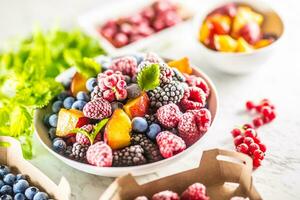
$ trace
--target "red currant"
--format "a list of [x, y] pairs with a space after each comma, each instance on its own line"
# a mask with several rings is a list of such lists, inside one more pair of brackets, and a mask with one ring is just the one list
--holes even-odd
[[253, 157], [254, 159], [257, 158], [261, 160], [263, 160], [264, 156], [264, 153], [260, 150], [258, 149], [253, 152]]
[[269, 117], [269, 116], [273, 111], [270, 106], [263, 106], [261, 110], [261, 112], [265, 117]]
[[246, 104], [246, 109], [250, 111], [255, 108], [255, 104], [251, 101], [247, 101]]
[[257, 144], [261, 143], [261, 141], [259, 137], [257, 136], [255, 137], [253, 137], [254, 142]]
[[257, 134], [255, 130], [255, 129], [250, 128], [248, 129], [244, 132], [245, 137], [249, 137], [253, 138], [257, 136]]
[[255, 168], [259, 168], [257, 167], [261, 166], [261, 160], [257, 158], [256, 158], [254, 159], [253, 160], [253, 167]]
[[240, 145], [243, 141], [244, 140], [244, 136], [240, 135], [234, 138], [234, 142], [235, 146], [236, 146]]
[[250, 154], [253, 154], [255, 150], [260, 149], [260, 146], [259, 145], [255, 143], [251, 143], [249, 146], [249, 150]]
[[258, 118], [253, 119], [253, 125], [257, 128], [263, 125], [264, 123], [263, 119], [260, 117], [256, 117]]
[[259, 114], [261, 112], [262, 106], [263, 105], [259, 105], [255, 107], [256, 110]]
[[247, 146], [250, 146], [253, 142], [254, 144], [254, 142], [253, 138], [249, 137], [245, 137], [243, 141]]
[[238, 136], [239, 134], [240, 136], [242, 132], [241, 131], [239, 128], [234, 128], [231, 132], [231, 133], [234, 138]]
[[248, 154], [248, 149], [249, 151], [248, 145], [244, 143], [241, 144], [236, 147], [237, 151], [245, 154]]
[[248, 128], [252, 128], [254, 127], [250, 124], [244, 124], [242, 128], [245, 130], [250, 129]]
[[276, 114], [273, 110], [273, 113], [272, 111], [268, 117], [270, 121], [274, 120], [276, 118]]
[[259, 149], [263, 152], [266, 152], [266, 145], [262, 143], [257, 144], [259, 145]]

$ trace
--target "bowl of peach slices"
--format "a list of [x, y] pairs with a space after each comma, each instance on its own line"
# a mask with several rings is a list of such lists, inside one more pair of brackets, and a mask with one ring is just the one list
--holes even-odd
[[221, 71], [232, 74], [246, 74], [255, 70], [268, 60], [278, 45], [279, 41], [282, 37], [284, 30], [284, 25], [282, 20], [278, 13], [268, 5], [262, 1], [239, 0], [227, 3], [223, 1], [211, 8], [207, 9], [209, 11], [199, 14], [196, 18], [195, 16], [196, 38], [198, 45], [206, 59], [212, 66]]
[[114, 177], [130, 173], [134, 175], [141, 175], [157, 171], [163, 167], [177, 162], [181, 158], [189, 154], [194, 150], [198, 150], [214, 121], [217, 113], [218, 101], [216, 90], [212, 82], [202, 71], [191, 65], [187, 57], [179, 58], [172, 60], [162, 58], [153, 53], [133, 54], [114, 57], [103, 56], [93, 59], [87, 59], [83, 61], [86, 65], [85, 70], [78, 71], [73, 67], [56, 78], [63, 83], [65, 90], [60, 93], [51, 101], [47, 107], [38, 110], [35, 114], [35, 125], [37, 136], [46, 149], [62, 161], [72, 167], [85, 172], [98, 175]]

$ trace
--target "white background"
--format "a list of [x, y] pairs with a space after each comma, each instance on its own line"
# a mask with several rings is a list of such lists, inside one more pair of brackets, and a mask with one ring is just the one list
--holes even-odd
[[[279, 51], [258, 71], [246, 76], [232, 76], [221, 74], [212, 70], [199, 53], [193, 40], [185, 40], [191, 37], [191, 29], [183, 30], [181, 34], [176, 33], [177, 40], [168, 49], [164, 49], [162, 53], [171, 57], [182, 56], [187, 56], [211, 77], [217, 87], [220, 97], [220, 110], [218, 119], [204, 141], [201, 150], [217, 147], [233, 150], [232, 139], [229, 132], [235, 125], [239, 125], [251, 119], [244, 111], [244, 102], [249, 99], [256, 100], [267, 97], [276, 103], [278, 117], [275, 122], [258, 130], [262, 140], [267, 146], [268, 150], [262, 167], [253, 173], [255, 185], [264, 199], [277, 200], [293, 200], [300, 199], [300, 111], [299, 107], [300, 99], [300, 67], [299, 63], [300, 51], [300, 2], [296, 0], [267, 0], [271, 4], [281, 12], [285, 21], [285, 34]], [[39, 0], [0, 0], [0, 44], [13, 36], [21, 36], [30, 32], [36, 23], [44, 27], [50, 27], [59, 23], [64, 27], [73, 27], [76, 23], [76, 18], [93, 8], [98, 7], [106, 3], [117, 3], [117, 1], [91, 0], [51, 0], [47, 1]], [[88, 175], [68, 167], [51, 155], [35, 140], [35, 156], [32, 162], [57, 183], [62, 175], [67, 178], [72, 186], [73, 199], [85, 199], [92, 200], [97, 199], [113, 179]], [[171, 166], [166, 169], [160, 169], [158, 173], [143, 177], [139, 177], [139, 181], [143, 182], [196, 166], [202, 153], [195, 152], [187, 157], [187, 161]], [[204, 7], [212, 2], [208, 0], [199, 0], [199, 6]]]

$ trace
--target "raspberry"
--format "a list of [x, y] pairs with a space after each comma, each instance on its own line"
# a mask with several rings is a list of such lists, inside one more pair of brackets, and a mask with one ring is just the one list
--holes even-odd
[[135, 200], [150, 200], [145, 196], [139, 196], [134, 199]]
[[161, 58], [156, 54], [152, 52], [148, 52], [145, 56], [144, 61], [147, 61], [151, 63], [159, 63], [163, 62], [163, 59]]
[[181, 112], [176, 104], [172, 103], [168, 104], [159, 108], [157, 111], [157, 118], [161, 125], [162, 125], [166, 128], [175, 128], [177, 125], [179, 121], [179, 119], [182, 113]]
[[110, 147], [106, 144], [103, 142], [98, 142], [93, 145], [90, 146], [87, 151], [86, 155], [88, 163], [100, 167], [108, 167], [112, 166], [112, 159], [113, 161], [112, 151]]
[[178, 200], [180, 199], [178, 194], [174, 192], [167, 190], [165, 191], [164, 191], [157, 193], [152, 196], [152, 200]]
[[133, 76], [137, 73], [137, 61], [135, 57], [131, 56], [123, 56], [125, 57], [118, 58], [113, 60], [112, 62], [111, 69], [114, 71], [119, 71], [126, 75]]
[[206, 97], [208, 97], [210, 93], [210, 89], [204, 79], [200, 77], [193, 75], [184, 74], [186, 79], [187, 84], [192, 87], [194, 86], [199, 88], [203, 90], [206, 95]]
[[188, 146], [192, 145], [193, 144], [198, 140], [199, 140], [201, 136], [205, 133], [210, 125], [211, 121], [210, 112], [206, 109], [202, 109], [200, 110], [194, 110], [184, 113], [181, 117], [179, 121], [178, 126], [179, 135], [185, 142]]
[[199, 183], [195, 183], [190, 186], [183, 192], [181, 196], [181, 200], [209, 200], [209, 198], [210, 197], [206, 196], [206, 188], [203, 184]]
[[233, 197], [229, 200], [249, 200], [249, 198], [247, 198], [236, 196], [237, 197]]
[[109, 102], [102, 98], [98, 98], [89, 102], [84, 106], [83, 110], [84, 116], [88, 117], [88, 118], [100, 120], [102, 119], [110, 116], [112, 112], [112, 110], [111, 106]]
[[181, 152], [186, 149], [186, 145], [184, 141], [179, 137], [172, 133], [168, 131], [164, 131], [162, 132], [161, 132], [157, 135], [156, 140], [159, 147], [161, 153], [164, 158], [168, 158]]
[[195, 87], [189, 87], [185, 89], [183, 98], [181, 99], [180, 104], [184, 110], [190, 110], [199, 109], [204, 107], [206, 103], [206, 96], [202, 89], [198, 88], [194, 86]]
[[[80, 133], [77, 133], [76, 136], [76, 142], [83, 145], [90, 145], [90, 142], [88, 138], [84, 135]], [[85, 132], [91, 133], [93, 129], [93, 125], [89, 124], [87, 125], [85, 125], [80, 128], [84, 130], [87, 131]]]

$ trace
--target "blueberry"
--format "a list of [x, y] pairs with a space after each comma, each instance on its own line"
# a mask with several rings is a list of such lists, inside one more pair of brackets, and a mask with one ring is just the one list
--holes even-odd
[[131, 84], [125, 89], [127, 90], [128, 98], [131, 99], [138, 97], [141, 93], [141, 89], [139, 88], [138, 84]]
[[65, 151], [66, 150], [66, 146], [67, 146], [65, 142], [65, 141], [60, 138], [56, 138], [58, 139], [53, 140], [53, 147], [54, 151], [59, 152], [57, 153], [61, 153]]
[[150, 125], [149, 128], [149, 129], [146, 133], [146, 134], [148, 137], [149, 138], [153, 140], [155, 140], [158, 133], [161, 132], [161, 128], [158, 124], [154, 123]]
[[46, 114], [43, 119], [43, 122], [45, 126], [50, 126], [49, 123], [49, 118], [51, 114]]
[[134, 54], [133, 57], [135, 57], [137, 61], [138, 66], [144, 59], [144, 56], [141, 54]]
[[13, 200], [12, 196], [7, 194], [3, 195], [0, 197], [0, 200]]
[[10, 171], [9, 167], [4, 165], [0, 165], [0, 174], [2, 177], [9, 173]]
[[5, 185], [5, 184], [1, 179], [0, 182], [0, 190], [1, 188], [1, 187]]
[[26, 200], [26, 199], [25, 195], [21, 193], [18, 193], [14, 196], [14, 200]]
[[48, 132], [50, 139], [53, 140], [56, 136], [56, 128], [52, 127], [51, 127]]
[[35, 187], [29, 187], [27, 190], [26, 188], [25, 195], [27, 199], [32, 200], [33, 198], [36, 194], [37, 193], [39, 192], [39, 189]]
[[134, 119], [133, 117], [132, 124], [132, 129], [137, 132], [145, 132], [147, 130], [148, 126], [148, 124], [146, 120], [144, 119], [146, 118], [139, 117], [135, 117]]
[[65, 91], [64, 91], [60, 93], [57, 97], [58, 100], [62, 101], [70, 95]]
[[16, 193], [24, 193], [27, 188], [29, 187], [29, 183], [25, 180], [18, 180], [13, 186], [13, 192]]
[[81, 100], [78, 100], [74, 102], [72, 106], [72, 109], [76, 109], [82, 111], [84, 106], [85, 106], [86, 102]]
[[10, 173], [8, 174], [6, 174], [3, 179], [4, 183], [5, 183], [12, 186], [14, 184], [15, 180], [15, 178], [16, 178], [14, 174]]
[[26, 176], [22, 174], [17, 174], [16, 176], [16, 180], [26, 180]]
[[94, 88], [97, 84], [97, 82], [96, 78], [89, 78], [86, 83], [86, 87], [88, 91], [92, 92]]
[[5, 185], [3, 186], [2, 186], [0, 190], [0, 194], [4, 195], [5, 194], [12, 194], [13, 192], [13, 190], [11, 186], [9, 185]]
[[131, 82], [131, 77], [127, 75], [124, 75], [124, 78], [127, 85], [129, 85]]
[[58, 113], [59, 111], [63, 106], [63, 102], [60, 100], [56, 101], [52, 104], [52, 110], [54, 113]]
[[48, 195], [46, 193], [42, 192], [38, 192], [34, 197], [33, 200], [48, 200]]
[[79, 92], [78, 92], [76, 96], [77, 100], [80, 100], [88, 102], [90, 99], [87, 93], [82, 91], [81, 91]]
[[49, 124], [53, 127], [57, 127], [58, 115], [56, 114], [52, 114], [49, 118]]
[[68, 97], [63, 101], [63, 105], [66, 109], [70, 109], [71, 108], [73, 103], [74, 103], [75, 100], [74, 97]]

